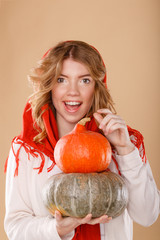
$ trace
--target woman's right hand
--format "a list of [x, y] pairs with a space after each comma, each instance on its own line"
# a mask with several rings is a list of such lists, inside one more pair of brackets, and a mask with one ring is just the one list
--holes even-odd
[[92, 220], [92, 214], [88, 214], [86, 217], [82, 218], [81, 218], [63, 217], [59, 211], [55, 211], [56, 226], [57, 230], [57, 231], [60, 237], [62, 237], [71, 232], [77, 227], [82, 224], [89, 224], [93, 225], [99, 223], [107, 223], [113, 218], [106, 216], [108, 215], [104, 215], [98, 218], [93, 218]]

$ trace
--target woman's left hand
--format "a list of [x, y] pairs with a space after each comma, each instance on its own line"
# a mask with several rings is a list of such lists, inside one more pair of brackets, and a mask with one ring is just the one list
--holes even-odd
[[[118, 154], [120, 155], [124, 155], [128, 154], [133, 151], [135, 147], [133, 143], [130, 140], [130, 139], [127, 127], [124, 120], [119, 116], [115, 114], [113, 114], [110, 110], [106, 109], [100, 109], [95, 113], [93, 115], [95, 119], [96, 119], [99, 124], [99, 128], [101, 129], [108, 140], [115, 148]], [[105, 117], [104, 118], [101, 114], [105, 115]]]

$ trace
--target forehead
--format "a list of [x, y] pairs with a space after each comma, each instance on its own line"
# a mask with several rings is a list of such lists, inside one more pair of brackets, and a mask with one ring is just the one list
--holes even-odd
[[67, 58], [69, 59], [65, 59], [62, 64], [61, 73], [78, 73], [89, 74], [89, 72], [90, 72], [88, 68], [84, 63], [73, 60], [75, 59]]

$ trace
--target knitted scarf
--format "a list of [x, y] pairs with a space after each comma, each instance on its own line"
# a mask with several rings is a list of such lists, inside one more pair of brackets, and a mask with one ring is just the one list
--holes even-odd
[[[41, 157], [41, 163], [39, 167], [33, 170], [38, 170], [39, 175], [42, 171], [44, 166], [45, 160], [44, 154], [50, 158], [52, 162], [51, 166], [48, 167], [47, 172], [51, 171], [54, 167], [55, 163], [54, 158], [54, 148], [59, 138], [58, 133], [57, 124], [53, 112], [48, 104], [44, 105], [41, 109], [43, 113], [42, 116], [45, 127], [47, 133], [47, 137], [43, 139], [42, 144], [33, 142], [33, 139], [37, 134], [38, 125], [37, 127], [32, 117], [32, 111], [31, 106], [28, 101], [24, 109], [23, 118], [23, 126], [21, 134], [12, 140], [12, 150], [14, 154], [16, 163], [15, 176], [18, 176], [19, 158], [21, 148], [23, 147], [28, 155], [28, 160], [32, 156], [36, 158], [39, 156]], [[84, 224], [76, 228], [75, 235], [72, 240], [87, 240], [85, 239], [94, 240], [101, 240], [100, 233], [100, 225], [98, 224], [94, 225]], [[140, 132], [131, 128], [128, 125], [128, 130], [131, 140], [134, 144], [139, 150], [143, 161], [146, 161], [145, 152], [143, 141], [143, 137]], [[100, 132], [93, 117], [91, 117], [91, 121], [86, 123], [86, 128], [91, 131]], [[116, 166], [120, 175], [120, 172], [118, 168], [118, 164], [114, 156], [114, 151], [113, 149], [112, 159]], [[15, 144], [19, 144], [19, 148], [17, 152], [15, 152], [13, 147], [13, 143]], [[7, 170], [7, 160], [5, 166], [5, 173]], [[49, 50], [43, 57], [44, 58], [48, 54]], [[106, 75], [104, 81], [106, 84]]]

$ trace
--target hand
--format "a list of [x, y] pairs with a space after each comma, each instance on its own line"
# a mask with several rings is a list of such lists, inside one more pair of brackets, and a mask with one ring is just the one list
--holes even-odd
[[107, 223], [113, 218], [106, 216], [108, 215], [104, 215], [98, 218], [93, 218], [92, 220], [92, 214], [88, 214], [85, 218], [82, 218], [62, 217], [61, 213], [59, 211], [55, 211], [56, 226], [57, 230], [58, 233], [60, 237], [62, 237], [67, 234], [71, 232], [77, 227], [82, 224], [89, 224], [93, 225], [99, 223]]
[[[116, 149], [118, 154], [121, 155], [129, 154], [129, 153], [133, 151], [135, 147], [131, 141], [130, 140], [130, 139], [127, 127], [124, 120], [119, 116], [112, 113], [110, 110], [106, 109], [100, 109], [95, 113], [93, 114], [95, 119], [96, 119], [99, 124], [99, 128], [101, 129], [108, 140], [115, 148]], [[105, 115], [105, 117], [104, 118], [101, 114]]]

